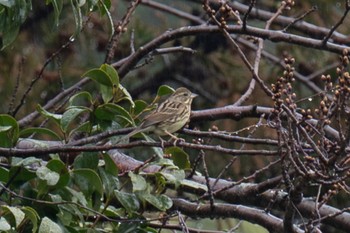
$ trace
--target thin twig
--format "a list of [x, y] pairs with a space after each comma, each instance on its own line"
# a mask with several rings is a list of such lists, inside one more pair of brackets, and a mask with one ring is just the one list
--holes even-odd
[[[255, 88], [256, 83], [256, 79], [253, 78], [250, 82], [249, 86], [245, 93], [234, 103], [234, 106], [238, 106], [245, 102], [252, 94]], [[260, 37], [258, 40], [258, 47], [256, 53], [254, 64], [254, 73], [258, 74], [259, 72], [259, 66], [261, 59], [262, 52], [263, 50], [264, 42]], [[267, 31], [270, 27], [274, 19], [275, 19], [281, 14], [284, 9], [285, 5], [282, 4], [282, 5], [274, 15], [266, 22], [265, 28]], [[248, 8], [251, 10], [255, 1], [252, 1], [250, 5], [252, 7]]]
[[130, 39], [130, 46], [131, 54], [135, 53], [135, 49], [134, 42], [135, 42], [134, 38], [135, 34], [135, 30], [133, 29], [132, 28]]
[[181, 18], [186, 19], [196, 24], [204, 24], [205, 22], [204, 20], [198, 17], [180, 10], [171, 7], [171, 6], [150, 0], [141, 0], [141, 4], [161, 11], [161, 12], [165, 12]]
[[[89, 82], [90, 82], [90, 79], [88, 78], [84, 78], [71, 87], [63, 91], [58, 94], [46, 104], [45, 105], [43, 108], [46, 110], [50, 109], [60, 102], [66, 97], [73, 94], [83, 86]], [[22, 127], [28, 124], [34, 122], [32, 121], [40, 115], [36, 110], [18, 121], [20, 127]]]
[[115, 31], [108, 45], [107, 51], [104, 62], [108, 64], [111, 64], [112, 60], [114, 57], [115, 51], [117, 48], [122, 34], [126, 32], [127, 28], [128, 23], [129, 24], [131, 16], [136, 9], [141, 0], [132, 0], [130, 4], [127, 10], [127, 11], [123, 17], [115, 26]]
[[205, 153], [202, 149], [200, 152], [200, 156], [203, 163], [203, 167], [205, 179], [206, 181], [207, 191], [210, 203], [211, 210], [214, 211], [215, 206], [214, 205], [214, 197], [212, 191], [212, 189], [210, 183], [209, 174], [205, 159]]
[[196, 52], [197, 51], [190, 48], [182, 46], [175, 46], [177, 47], [160, 48], [154, 50], [151, 54], [154, 55], [159, 55], [171, 53], [180, 52], [184, 52], [192, 54], [195, 54]]
[[15, 102], [18, 91], [19, 85], [19, 81], [21, 77], [23, 67], [24, 63], [24, 57], [21, 57], [21, 60], [18, 65], [18, 73], [17, 73], [15, 86], [12, 94], [8, 109], [8, 114], [12, 114], [10, 115], [14, 116], [13, 111], [12, 113], [14, 102]]
[[328, 41], [331, 37], [332, 35], [335, 31], [343, 22], [347, 15], [350, 10], [350, 2], [349, 0], [345, 0], [345, 11], [343, 15], [339, 21], [335, 24], [329, 32], [328, 35], [325, 36], [322, 42], [322, 46], [326, 46]]
[[254, 79], [258, 82], [263, 90], [268, 96], [272, 97], [273, 95], [272, 91], [266, 86], [264, 82], [255, 71], [253, 66], [250, 63], [248, 59], [238, 45], [232, 38], [227, 30], [227, 25], [224, 25], [217, 20], [212, 12], [210, 6], [205, 0], [204, 7], [208, 9], [207, 11], [212, 20], [214, 21], [220, 30], [221, 30], [225, 37], [234, 47], [238, 52], [239, 56], [240, 56], [244, 63], [252, 74]]
[[15, 116], [18, 112], [25, 102], [25, 100], [32, 89], [36, 83], [42, 76], [45, 69], [51, 62], [56, 56], [57, 56], [66, 48], [75, 41], [72, 39], [70, 39], [63, 45], [46, 60], [43, 66], [38, 74], [35, 78], [33, 78], [27, 89], [23, 95], [21, 99], [19, 104], [16, 107], [12, 115]]
[[302, 20], [308, 15], [313, 12], [317, 10], [317, 6], [312, 6], [312, 8], [307, 11], [300, 16], [296, 18], [291, 22], [281, 31], [286, 32], [287, 32], [288, 29], [293, 25]]
[[250, 4], [249, 5], [248, 9], [245, 13], [242, 20], [243, 24], [242, 25], [242, 29], [245, 30], [246, 30], [247, 23], [247, 19], [249, 15], [254, 7], [256, 3], [256, 0], [251, 0]]

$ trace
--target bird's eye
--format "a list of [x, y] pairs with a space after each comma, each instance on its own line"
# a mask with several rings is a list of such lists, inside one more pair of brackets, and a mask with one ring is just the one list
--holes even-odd
[[185, 96], [189, 96], [189, 94], [187, 93], [182, 94]]

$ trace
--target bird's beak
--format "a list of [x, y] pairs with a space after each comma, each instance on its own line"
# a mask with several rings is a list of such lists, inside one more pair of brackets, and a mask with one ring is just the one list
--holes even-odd
[[193, 93], [191, 93], [191, 97], [192, 99], [198, 96], [197, 94]]

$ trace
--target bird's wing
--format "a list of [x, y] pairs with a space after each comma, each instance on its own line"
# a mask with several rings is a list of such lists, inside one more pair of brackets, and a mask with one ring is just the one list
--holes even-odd
[[142, 128], [145, 128], [152, 125], [156, 124], [165, 120], [175, 115], [178, 110], [179, 109], [173, 109], [169, 108], [168, 107], [167, 112], [154, 112], [145, 117], [144, 122], [143, 120]]

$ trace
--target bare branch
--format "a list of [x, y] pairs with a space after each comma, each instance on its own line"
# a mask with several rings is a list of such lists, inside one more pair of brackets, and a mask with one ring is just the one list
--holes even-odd
[[327, 42], [331, 37], [332, 35], [335, 31], [343, 22], [347, 15], [350, 10], [350, 4], [349, 0], [345, 0], [345, 11], [343, 15], [340, 20], [336, 23], [325, 37], [322, 42], [323, 47], [324, 46], [327, 46]]
[[132, 14], [135, 10], [141, 0], [132, 0], [130, 4], [127, 11], [123, 17], [115, 26], [115, 31], [109, 43], [105, 59], [105, 63], [109, 64], [111, 63], [113, 58], [114, 58], [114, 54], [119, 42], [121, 36], [127, 29], [127, 25], [129, 24]]
[[[131, 55], [125, 60], [123, 62], [119, 69], [119, 74], [122, 79], [141, 59], [142, 59], [149, 53], [163, 44], [173, 40], [179, 38], [192, 35], [196, 35], [206, 33], [220, 33], [221, 29], [216, 26], [204, 25], [196, 26], [184, 27], [170, 31], [166, 31], [161, 35], [138, 49], [135, 53]], [[266, 39], [276, 42], [282, 42], [282, 41], [303, 46], [310, 48], [334, 52], [337, 53], [342, 54], [343, 50], [347, 48], [350, 52], [350, 47], [339, 45], [333, 43], [327, 42], [327, 46], [326, 48], [322, 45], [322, 41], [308, 38], [301, 36], [285, 33], [279, 31], [267, 30], [254, 27], [247, 26], [246, 30], [242, 31], [242, 26], [232, 25], [227, 25], [226, 31], [229, 33], [236, 33], [240, 34], [243, 33], [249, 35]], [[113, 64], [113, 66], [117, 66], [117, 64]]]
[[245, 12], [242, 20], [243, 24], [242, 23], [243, 30], [245, 30], [247, 25], [247, 19], [252, 10], [256, 3], [256, 0], [251, 0], [251, 2], [250, 2], [248, 10]]

